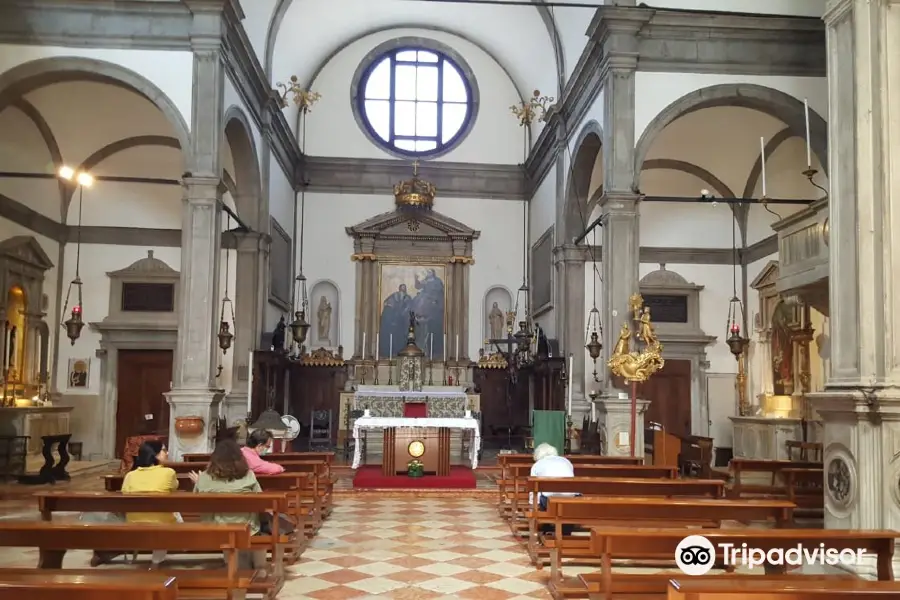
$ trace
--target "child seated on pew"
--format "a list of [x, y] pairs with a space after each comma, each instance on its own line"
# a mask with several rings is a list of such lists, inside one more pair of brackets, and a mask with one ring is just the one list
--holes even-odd
[[[559, 456], [556, 448], [548, 443], [541, 443], [535, 450], [533, 456], [535, 461], [530, 471], [530, 477], [535, 478], [545, 477], [550, 478], [569, 478], [574, 477], [574, 468], [572, 464], [567, 458]], [[538, 504], [540, 511], [547, 511], [548, 496], [572, 497], [581, 495], [576, 493], [556, 493], [548, 492], [539, 494]], [[561, 533], [565, 536], [571, 536], [575, 529], [575, 525], [563, 525]], [[541, 533], [554, 533], [553, 525], [545, 524], [541, 526]], [[533, 496], [529, 494], [529, 504], [533, 504]]]
[[[178, 490], [178, 479], [174, 470], [161, 464], [168, 459], [167, 449], [161, 441], [143, 441], [130, 472], [124, 478], [121, 490], [123, 494], [146, 494], [151, 493], [168, 494]], [[131, 523], [176, 523], [182, 521], [180, 515], [173, 513], [127, 513], [126, 520]], [[167, 550], [157, 550], [152, 553], [151, 562], [151, 569], [157, 569], [166, 558]]]
[[[201, 493], [261, 493], [262, 489], [254, 474], [250, 469], [237, 442], [231, 439], [224, 439], [217, 444], [210, 458], [210, 462], [205, 471], [191, 474], [191, 478], [195, 483], [194, 491]], [[219, 513], [204, 516], [204, 520], [209, 520], [221, 524], [249, 524], [251, 535], [260, 535], [260, 515], [251, 513]], [[266, 551], [240, 551], [239, 556], [239, 567], [243, 569], [259, 569], [266, 566]]]

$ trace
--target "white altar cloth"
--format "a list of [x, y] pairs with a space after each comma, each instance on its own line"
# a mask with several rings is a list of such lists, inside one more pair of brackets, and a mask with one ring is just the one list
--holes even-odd
[[474, 431], [474, 439], [469, 452], [469, 456], [473, 471], [478, 465], [478, 457], [481, 444], [481, 438], [478, 419], [470, 418], [428, 418], [360, 417], [354, 423], [353, 431], [354, 445], [354, 456], [352, 468], [357, 469], [361, 460], [360, 430], [364, 429], [407, 428], [405, 429], [430, 428], [470, 429]]
[[355, 393], [356, 398], [361, 396], [368, 397], [407, 398], [412, 400], [430, 398], [458, 398], [467, 399], [467, 394], [464, 388], [456, 386], [424, 386], [422, 391], [401, 391], [398, 386], [393, 386], [379, 385], [377, 386], [359, 385]]

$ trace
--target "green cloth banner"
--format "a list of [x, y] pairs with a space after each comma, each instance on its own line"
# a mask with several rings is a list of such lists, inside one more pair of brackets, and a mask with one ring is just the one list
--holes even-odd
[[532, 430], [535, 449], [542, 443], [547, 443], [555, 447], [560, 455], [563, 455], [565, 451], [566, 421], [566, 413], [563, 411], [546, 411], [534, 410], [532, 416]]

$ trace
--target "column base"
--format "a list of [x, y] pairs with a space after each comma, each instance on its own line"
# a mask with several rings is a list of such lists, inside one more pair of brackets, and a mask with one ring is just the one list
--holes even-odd
[[221, 416], [226, 419], [228, 427], [238, 426], [238, 422], [244, 422], [247, 417], [248, 408], [247, 403], [249, 394], [245, 391], [232, 391], [224, 396], [221, 407]]
[[598, 410], [598, 421], [603, 424], [606, 432], [607, 446], [606, 450], [608, 455], [617, 456], [627, 456], [631, 454], [631, 444], [634, 443], [635, 451], [634, 456], [644, 456], [644, 414], [649, 406], [650, 400], [636, 399], [636, 406], [635, 440], [628, 439], [631, 425], [631, 400], [627, 398], [621, 398], [619, 392], [613, 394], [600, 396], [596, 402]]
[[[185, 453], [210, 453], [214, 446], [215, 425], [219, 415], [219, 408], [224, 396], [224, 390], [218, 389], [174, 389], [165, 394], [170, 407], [169, 443], [168, 448], [171, 460], [178, 461]], [[179, 434], [176, 429], [179, 418], [198, 417], [203, 421], [203, 431], [189, 434]]]

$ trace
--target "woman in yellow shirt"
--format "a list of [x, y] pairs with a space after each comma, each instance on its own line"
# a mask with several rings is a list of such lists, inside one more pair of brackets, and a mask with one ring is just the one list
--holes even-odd
[[[166, 447], [159, 441], [146, 441], [141, 445], [132, 470], [125, 476], [121, 490], [123, 494], [150, 494], [154, 493], [165, 494], [177, 491], [179, 486], [177, 476], [174, 470], [161, 464], [168, 459]], [[126, 520], [133, 523], [176, 523], [181, 521], [180, 515], [172, 513], [127, 513]], [[158, 550], [153, 552], [151, 562], [151, 568], [158, 568], [166, 556], [166, 550]]]

